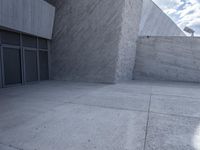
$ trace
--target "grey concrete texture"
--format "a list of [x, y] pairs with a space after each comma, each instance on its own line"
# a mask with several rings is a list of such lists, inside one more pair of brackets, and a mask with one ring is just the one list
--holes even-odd
[[69, 80], [113, 83], [119, 80], [126, 79], [131, 79], [133, 68], [134, 58], [136, 43], [137, 34], [139, 27], [139, 19], [142, 3], [140, 0], [101, 0], [71, 1], [67, 0], [56, 1], [52, 1], [56, 8], [56, 15], [52, 45], [51, 57], [52, 63], [52, 70], [51, 75], [52, 79], [61, 80]]
[[148, 132], [146, 144], [146, 150], [197, 150], [200, 148], [199, 145], [199, 128], [200, 118], [181, 117], [164, 115], [160, 114], [152, 114], [151, 112], [149, 119]]
[[11, 147], [13, 146], [8, 146], [1, 144], [0, 145], [0, 149], [3, 150], [17, 150], [14, 148]]
[[166, 114], [177, 115], [189, 116], [196, 117], [200, 117], [200, 108], [199, 110], [200, 103], [199, 98], [194, 98], [174, 96], [168, 96], [158, 95], [154, 95], [150, 98], [152, 99], [151, 108], [151, 112], [158, 112]]
[[199, 73], [200, 75], [200, 60], [199, 62], [200, 55], [199, 46], [200, 42], [200, 38], [196, 37], [197, 38], [185, 37], [139, 37], [137, 44], [137, 50], [136, 63], [133, 75], [134, 79], [163, 80], [177, 81], [192, 82], [200, 82]]
[[86, 150], [90, 149], [105, 150], [181, 150], [199, 150], [199, 138], [200, 134], [199, 129], [200, 117], [199, 104], [200, 92], [200, 85], [193, 83], [160, 82], [150, 81], [138, 81], [126, 82], [111, 85], [107, 84], [81, 83], [57, 81], [48, 81], [30, 85], [10, 88], [0, 89], [0, 150], [17, 150], [21, 149], [28, 150], [61, 150], [65, 149], [72, 150]]
[[[78, 150], [97, 149], [101, 150], [106, 149], [118, 149], [123, 150], [128, 149], [140, 149], [143, 147], [145, 131], [145, 125], [147, 116], [147, 112], [131, 111], [124, 109], [120, 109], [105, 107], [101, 107], [97, 102], [97, 106], [79, 104], [79, 103], [74, 100], [84, 97], [93, 92], [102, 89], [107, 88], [111, 85], [76, 83], [66, 83], [52, 81], [54, 82], [39, 83], [41, 84], [15, 88], [3, 89], [0, 92], [1, 107], [0, 122], [0, 145], [19, 149], [34, 150], [46, 150], [44, 149], [52, 150], [56, 149], [58, 150], [69, 149]], [[132, 137], [129, 139], [126, 137]]]
[[106, 107], [111, 108], [125, 109], [129, 110], [146, 111], [148, 110], [149, 100], [150, 96], [148, 95], [142, 94], [136, 93], [138, 94], [134, 94], [127, 92], [123, 91], [119, 92], [114, 90], [110, 90], [110, 86], [109, 88], [105, 88], [100, 91], [98, 91], [92, 92], [87, 95], [87, 97], [81, 97], [72, 101], [74, 103], [87, 105], [98, 106]]
[[141, 19], [140, 24], [139, 35], [142, 36], [186, 36], [184, 32], [176, 25], [176, 23], [171, 20], [170, 17], [165, 14], [152, 0], [143, 0], [143, 5]]
[[135, 64], [136, 50], [136, 43], [138, 36], [139, 27], [139, 23], [141, 18], [142, 5], [142, 1], [140, 0], [125, 0], [125, 5], [123, 9], [123, 15], [122, 13], [123, 18], [122, 27], [120, 37], [119, 48], [117, 65], [116, 72], [116, 81], [131, 80], [132, 78], [133, 69]]
[[43, 0], [0, 0], [0, 11], [1, 9], [0, 18], [0, 27], [2, 28], [6, 28], [17, 31], [25, 33], [30, 34], [48, 39], [51, 39], [52, 37], [53, 25], [54, 21], [55, 9], [54, 7]]
[[[112, 110], [101, 108], [97, 108], [89, 106], [83, 106], [71, 104], [66, 105], [68, 106], [62, 106], [58, 107], [53, 111], [36, 118], [35, 123], [27, 123], [26, 126], [22, 126], [4, 133], [0, 135], [2, 137], [8, 134], [15, 132], [15, 135], [2, 139], [3, 143], [9, 143], [11, 139], [13, 144], [17, 147], [29, 150], [40, 149], [56, 150], [71, 149], [75, 150], [100, 149], [126, 149], [124, 148], [131, 149], [135, 147], [134, 149], [139, 149], [143, 146], [142, 142], [144, 133], [144, 127], [137, 124], [144, 124], [146, 119], [140, 119], [146, 117], [145, 113], [133, 113], [128, 111]], [[130, 135], [130, 143], [127, 143], [126, 137]], [[56, 119], [52, 123], [52, 117]], [[21, 134], [20, 138], [17, 137]]]

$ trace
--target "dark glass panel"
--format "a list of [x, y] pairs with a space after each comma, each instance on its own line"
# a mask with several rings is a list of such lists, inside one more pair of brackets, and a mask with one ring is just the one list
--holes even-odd
[[39, 43], [38, 47], [39, 45], [39, 49], [48, 49], [48, 43], [46, 39], [41, 38], [40, 37], [38, 41]]
[[28, 82], [37, 81], [38, 79], [37, 63], [37, 51], [33, 51], [25, 50], [25, 68], [26, 78], [26, 82]]
[[21, 64], [20, 51], [19, 49], [9, 48], [3, 48], [3, 55], [4, 67], [4, 71], [5, 83], [6, 85], [13, 84], [17, 84], [22, 82], [21, 71]]
[[37, 48], [37, 38], [33, 36], [27, 35], [23, 35], [22, 38], [22, 45], [25, 47]]
[[40, 80], [48, 80], [49, 78], [48, 62], [48, 52], [42, 51], [40, 51], [39, 54], [40, 68]]
[[1, 31], [1, 36], [2, 44], [8, 44], [13, 45], [20, 46], [20, 34], [12, 32], [6, 31]]

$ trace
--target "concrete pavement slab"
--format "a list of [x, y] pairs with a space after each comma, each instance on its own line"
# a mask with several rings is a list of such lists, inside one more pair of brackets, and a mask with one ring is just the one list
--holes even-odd
[[162, 86], [153, 86], [152, 89], [152, 94], [163, 95], [179, 96], [181, 97], [198, 98], [200, 98], [200, 86], [190, 86], [190, 84], [181, 86], [180, 85], [174, 86], [176, 85], [170, 86], [163, 86], [165, 85], [164, 82]]
[[197, 150], [200, 148], [199, 145], [199, 134], [200, 120], [199, 118], [185, 117], [181, 117], [165, 115], [151, 113], [149, 119], [148, 129], [146, 143], [146, 150]]
[[0, 141], [5, 144], [11, 143], [15, 146], [23, 149], [30, 150], [47, 150], [61, 150], [65, 149], [72, 150], [86, 150], [90, 149], [105, 150], [140, 150], [143, 148], [144, 142], [147, 113], [121, 110], [87, 106], [77, 105], [71, 104], [67, 104], [54, 109], [54, 110], [39, 116], [39, 117], [18, 127], [12, 129], [6, 130], [0, 134]]
[[8, 146], [0, 144], [0, 150], [18, 150], [15, 148], [10, 147], [12, 146]]
[[143, 111], [148, 111], [149, 103], [150, 99], [150, 95], [141, 94], [137, 94], [120, 92], [112, 91], [109, 90], [105, 91], [99, 90], [96, 92], [92, 92], [87, 95], [82, 96], [79, 98], [73, 100], [72, 103], [82, 104], [98, 106], [115, 108], [122, 109], [134, 110]]
[[153, 95], [151, 98], [151, 107], [150, 111], [159, 113], [170, 114], [187, 116], [194, 117], [200, 117], [200, 99], [195, 99], [186, 97], [170, 96], [157, 95]]

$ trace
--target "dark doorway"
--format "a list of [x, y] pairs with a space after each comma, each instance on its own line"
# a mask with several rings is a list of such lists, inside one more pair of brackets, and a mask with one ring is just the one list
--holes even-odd
[[49, 75], [48, 62], [48, 52], [44, 51], [40, 51], [39, 54], [40, 69], [40, 80], [48, 80], [49, 79]]
[[21, 66], [21, 56], [20, 49], [17, 48], [3, 47], [3, 67], [4, 83], [5, 85], [18, 84], [22, 83]]
[[31, 82], [38, 81], [38, 70], [37, 55], [37, 51], [35, 50], [29, 50], [25, 49], [24, 51], [25, 59], [25, 81], [27, 82]]

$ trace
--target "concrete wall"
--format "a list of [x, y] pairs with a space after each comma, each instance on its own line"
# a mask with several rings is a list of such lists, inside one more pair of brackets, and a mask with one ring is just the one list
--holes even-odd
[[135, 62], [136, 48], [136, 41], [138, 37], [139, 25], [140, 20], [141, 16], [142, 6], [142, 0], [125, 0], [125, 7], [123, 7], [123, 12], [122, 16], [123, 16], [122, 28], [120, 36], [120, 40], [118, 56], [117, 69], [116, 75], [116, 79], [117, 81], [124, 80], [130, 80], [132, 79], [132, 75]]
[[0, 27], [7, 28], [30, 34], [49, 39], [51, 39], [52, 35], [53, 24], [54, 18], [55, 9], [53, 6], [42, 0], [0, 0]]
[[143, 4], [142, 15], [140, 24], [140, 28], [139, 35], [142, 36], [185, 36], [184, 32], [163, 12], [152, 0], [143, 0]]
[[140, 37], [138, 40], [137, 52], [136, 63], [134, 71], [134, 79], [149, 79], [164, 80], [177, 81], [181, 81], [200, 82], [200, 38], [182, 37], [149, 37], [151, 38], [144, 37]]
[[[71, 80], [95, 82], [103, 82], [112, 83], [125, 77], [130, 78], [130, 73], [133, 67], [135, 48], [135, 40], [137, 36], [137, 30], [139, 26], [138, 16], [141, 14], [139, 10], [141, 3], [139, 0], [75, 0], [63, 0], [57, 1], [55, 0], [51, 2], [56, 6], [56, 17], [53, 36], [51, 56], [52, 64], [52, 71], [51, 78], [59, 80]], [[129, 53], [133, 54], [127, 63], [125, 59]], [[130, 36], [134, 36], [128, 42], [129, 45], [126, 46], [126, 41]], [[128, 71], [127, 75], [121, 72]], [[123, 58], [118, 56], [123, 53]], [[127, 34], [129, 30], [131, 33]], [[133, 26], [128, 30], [131, 25]], [[129, 17], [131, 21], [128, 21]], [[126, 69], [122, 69], [124, 66]]]

